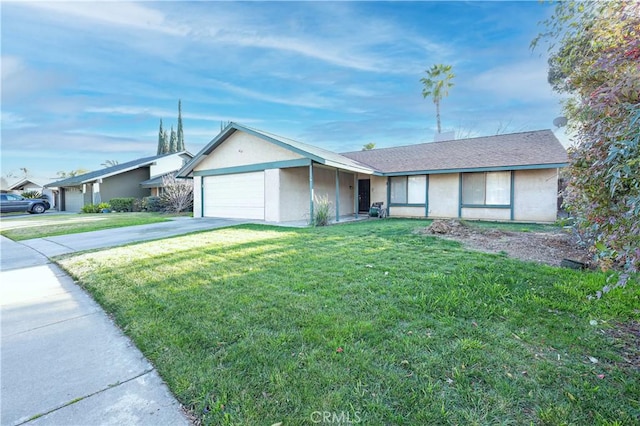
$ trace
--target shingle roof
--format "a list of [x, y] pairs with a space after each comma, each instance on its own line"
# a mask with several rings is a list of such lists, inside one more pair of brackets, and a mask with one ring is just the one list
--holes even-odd
[[445, 141], [345, 153], [341, 155], [365, 164], [385, 174], [392, 173], [424, 171], [453, 171], [469, 169], [489, 169], [494, 168], [552, 166], [564, 165], [567, 161], [567, 153], [550, 129], [467, 139]]
[[47, 184], [45, 187], [64, 187], [75, 186], [86, 183], [117, 174], [126, 172], [138, 168], [150, 165], [156, 160], [167, 156], [174, 155], [177, 153], [172, 153], [168, 154], [165, 154], [141, 158], [124, 163], [72, 177]]

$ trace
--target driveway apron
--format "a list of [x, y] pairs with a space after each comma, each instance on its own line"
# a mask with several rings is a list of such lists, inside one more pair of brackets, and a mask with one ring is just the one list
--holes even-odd
[[17, 243], [0, 236], [1, 387], [0, 425], [189, 425], [178, 403], [149, 362], [127, 337], [121, 332], [93, 299], [47, 257], [81, 250], [94, 249], [165, 237], [240, 223], [221, 220], [198, 220], [186, 219], [162, 224], [145, 225], [33, 240]]

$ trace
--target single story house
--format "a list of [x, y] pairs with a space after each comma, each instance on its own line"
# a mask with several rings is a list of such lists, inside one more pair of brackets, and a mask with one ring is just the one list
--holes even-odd
[[231, 123], [180, 170], [177, 176], [194, 179], [194, 217], [214, 217], [258, 219], [273, 222], [308, 220], [313, 216], [314, 196], [328, 196], [337, 222], [343, 216], [367, 213], [372, 203], [383, 202], [391, 217], [459, 218], [489, 220], [551, 222], [557, 219], [558, 169], [567, 165], [567, 153], [550, 129], [459, 140], [443, 141], [339, 154], [235, 123]]
[[8, 185], [7, 192], [18, 194], [35, 191], [40, 193], [45, 198], [50, 202], [51, 208], [55, 208], [55, 203], [57, 191], [57, 188], [53, 187], [47, 187], [29, 178], [23, 178], [9, 186]]
[[177, 153], [165, 154], [142, 158], [50, 183], [44, 187], [59, 187], [57, 203], [60, 211], [80, 211], [85, 204], [97, 204], [108, 201], [113, 198], [141, 198], [153, 195], [157, 195], [162, 184], [162, 179], [151, 181], [165, 174], [179, 170], [193, 156], [186, 151]]
[[43, 185], [39, 184], [28, 178], [23, 178], [8, 187], [8, 191], [21, 192], [33, 191], [37, 191], [42, 193]]

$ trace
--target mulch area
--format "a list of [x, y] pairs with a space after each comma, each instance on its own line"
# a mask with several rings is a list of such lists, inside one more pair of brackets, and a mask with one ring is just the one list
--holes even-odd
[[568, 232], [518, 232], [495, 229], [488, 229], [471, 226], [457, 220], [435, 220], [431, 225], [419, 231], [420, 234], [434, 235], [447, 239], [458, 241], [468, 248], [493, 253], [505, 252], [508, 256], [527, 261], [532, 261], [559, 267], [563, 259], [569, 259], [583, 263], [589, 266], [590, 262], [590, 255], [586, 249], [578, 245], [575, 237]]

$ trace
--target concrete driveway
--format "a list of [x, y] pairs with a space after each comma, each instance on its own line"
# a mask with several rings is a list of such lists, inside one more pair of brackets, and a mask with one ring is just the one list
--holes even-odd
[[21, 243], [49, 257], [80, 251], [118, 246], [136, 242], [160, 239], [195, 232], [248, 223], [248, 221], [214, 218], [203, 218], [177, 217], [167, 222], [108, 229], [83, 233], [34, 239], [21, 241]]
[[47, 257], [81, 250], [102, 248], [233, 225], [242, 222], [229, 220], [180, 218], [172, 222], [112, 229], [72, 235], [29, 240], [18, 244], [0, 235], [0, 249], [1, 373], [0, 425], [189, 425], [188, 420], [152, 365], [133, 344], [114, 324], [96, 302]]

